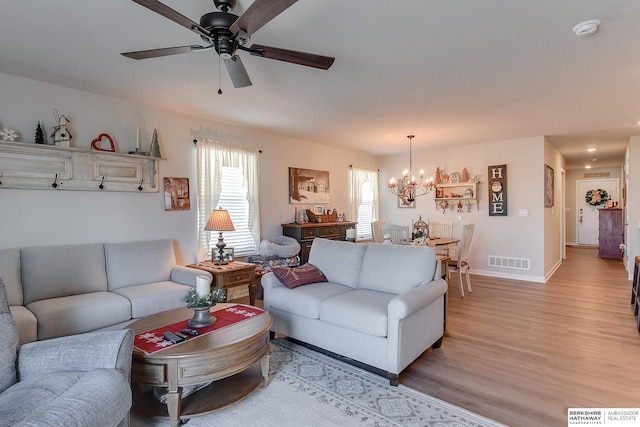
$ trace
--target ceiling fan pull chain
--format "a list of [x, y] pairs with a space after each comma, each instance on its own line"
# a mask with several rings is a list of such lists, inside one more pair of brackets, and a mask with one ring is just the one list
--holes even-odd
[[218, 94], [220, 95], [222, 94], [221, 85], [221, 59], [219, 54], [218, 57], [219, 62], [218, 71], [218, 75], [219, 85]]

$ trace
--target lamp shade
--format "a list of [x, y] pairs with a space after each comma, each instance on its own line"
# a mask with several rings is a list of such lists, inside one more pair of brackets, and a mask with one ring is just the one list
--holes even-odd
[[219, 209], [213, 210], [207, 223], [204, 229], [206, 230], [221, 231], [235, 231], [235, 229], [229, 214], [227, 210]]

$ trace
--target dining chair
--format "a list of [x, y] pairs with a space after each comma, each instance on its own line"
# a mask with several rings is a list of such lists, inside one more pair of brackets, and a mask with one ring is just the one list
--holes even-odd
[[390, 224], [380, 226], [380, 235], [383, 236], [386, 234], [390, 234], [392, 243], [397, 244], [401, 244], [403, 240], [409, 238], [410, 226], [405, 226]]
[[452, 272], [455, 271], [458, 275], [461, 298], [464, 297], [464, 291], [462, 275], [463, 271], [466, 275], [466, 279], [468, 292], [471, 293], [472, 291], [469, 272], [470, 268], [469, 263], [469, 258], [474, 234], [475, 224], [471, 223], [463, 226], [462, 237], [456, 259], [448, 260], [448, 276], [449, 280]]
[[371, 223], [372, 233], [374, 243], [382, 243], [383, 239], [382, 240], [382, 236], [380, 233], [380, 226], [384, 225], [386, 223], [383, 221], [375, 221]]
[[[454, 224], [453, 221], [441, 220], [429, 220], [428, 225], [429, 238], [436, 237], [445, 237], [449, 238], [453, 237], [453, 228]], [[456, 245], [449, 245], [447, 246], [440, 247], [435, 251], [439, 254], [444, 255], [451, 256], [453, 251], [451, 249]]]

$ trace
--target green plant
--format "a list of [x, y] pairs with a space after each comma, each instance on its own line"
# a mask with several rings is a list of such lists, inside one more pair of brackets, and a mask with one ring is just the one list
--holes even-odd
[[217, 302], [224, 301], [226, 294], [224, 290], [216, 287], [217, 288], [213, 288], [209, 294], [205, 296], [199, 296], [195, 288], [190, 289], [185, 296], [184, 300], [187, 304], [188, 307], [201, 307], [214, 306]]

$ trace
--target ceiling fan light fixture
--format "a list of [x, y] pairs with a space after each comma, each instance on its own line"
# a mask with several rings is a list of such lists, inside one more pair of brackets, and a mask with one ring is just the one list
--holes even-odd
[[588, 36], [593, 34], [597, 31], [600, 24], [600, 21], [596, 19], [592, 19], [590, 20], [584, 21], [574, 26], [573, 29], [574, 32], [577, 36], [582, 37]]

